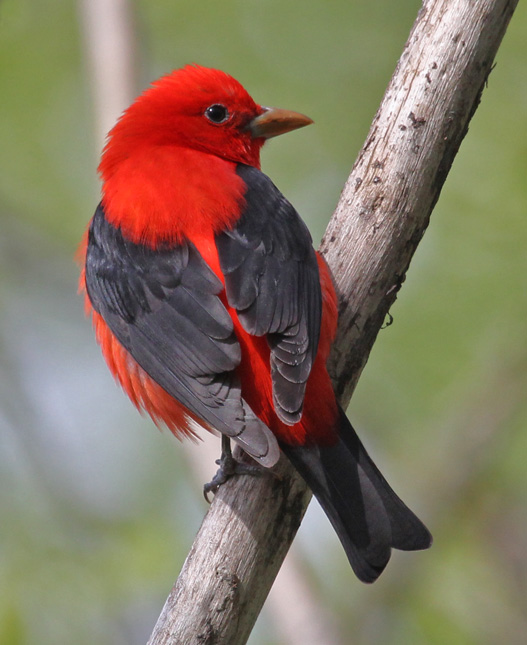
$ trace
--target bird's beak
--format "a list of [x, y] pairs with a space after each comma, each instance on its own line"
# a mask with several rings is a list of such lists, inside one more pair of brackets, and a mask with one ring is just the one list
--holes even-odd
[[264, 107], [264, 113], [254, 118], [248, 125], [253, 138], [269, 138], [295, 130], [313, 123], [312, 119], [302, 114], [293, 111], [277, 108], [270, 108]]

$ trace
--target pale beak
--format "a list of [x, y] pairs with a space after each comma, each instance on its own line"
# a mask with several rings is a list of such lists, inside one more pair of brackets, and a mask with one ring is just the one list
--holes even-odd
[[277, 108], [270, 108], [264, 107], [265, 112], [252, 120], [248, 126], [253, 138], [269, 138], [295, 130], [313, 123], [312, 119], [302, 114], [293, 111]]

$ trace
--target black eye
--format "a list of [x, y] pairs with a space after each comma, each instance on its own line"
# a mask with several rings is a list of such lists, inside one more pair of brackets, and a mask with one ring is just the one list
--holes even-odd
[[205, 111], [205, 116], [212, 122], [216, 124], [220, 124], [226, 121], [229, 117], [229, 113], [226, 107], [220, 104], [215, 104], [208, 107]]

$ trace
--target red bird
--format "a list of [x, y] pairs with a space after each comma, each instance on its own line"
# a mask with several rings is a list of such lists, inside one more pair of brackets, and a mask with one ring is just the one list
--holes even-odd
[[375, 580], [387, 564], [392, 548], [411, 550], [427, 548], [432, 540], [427, 529], [393, 492], [365, 450], [335, 398], [325, 365], [337, 324], [336, 297], [327, 265], [313, 249], [310, 234], [294, 208], [260, 169], [260, 149], [267, 138], [307, 125], [313, 121], [298, 113], [259, 106], [236, 80], [221, 71], [188, 65], [156, 81], [126, 110], [109, 135], [99, 168], [103, 184], [102, 196], [82, 248], [85, 264], [81, 282], [102, 351], [112, 373], [138, 408], [146, 410], [156, 423], [163, 422], [177, 436], [193, 435], [198, 427], [221, 432], [265, 468], [275, 465], [282, 450], [312, 489], [337, 532], [357, 577], [366, 582]]

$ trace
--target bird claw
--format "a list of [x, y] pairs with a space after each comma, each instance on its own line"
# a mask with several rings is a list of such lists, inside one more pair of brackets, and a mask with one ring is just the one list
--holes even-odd
[[263, 473], [258, 466], [238, 462], [233, 456], [231, 451], [229, 439], [222, 437], [222, 453], [220, 459], [214, 461], [219, 467], [215, 475], [211, 481], [204, 484], [203, 489], [204, 498], [210, 505], [211, 501], [208, 496], [211, 492], [215, 495], [222, 484], [235, 475], [246, 475], [259, 476]]

